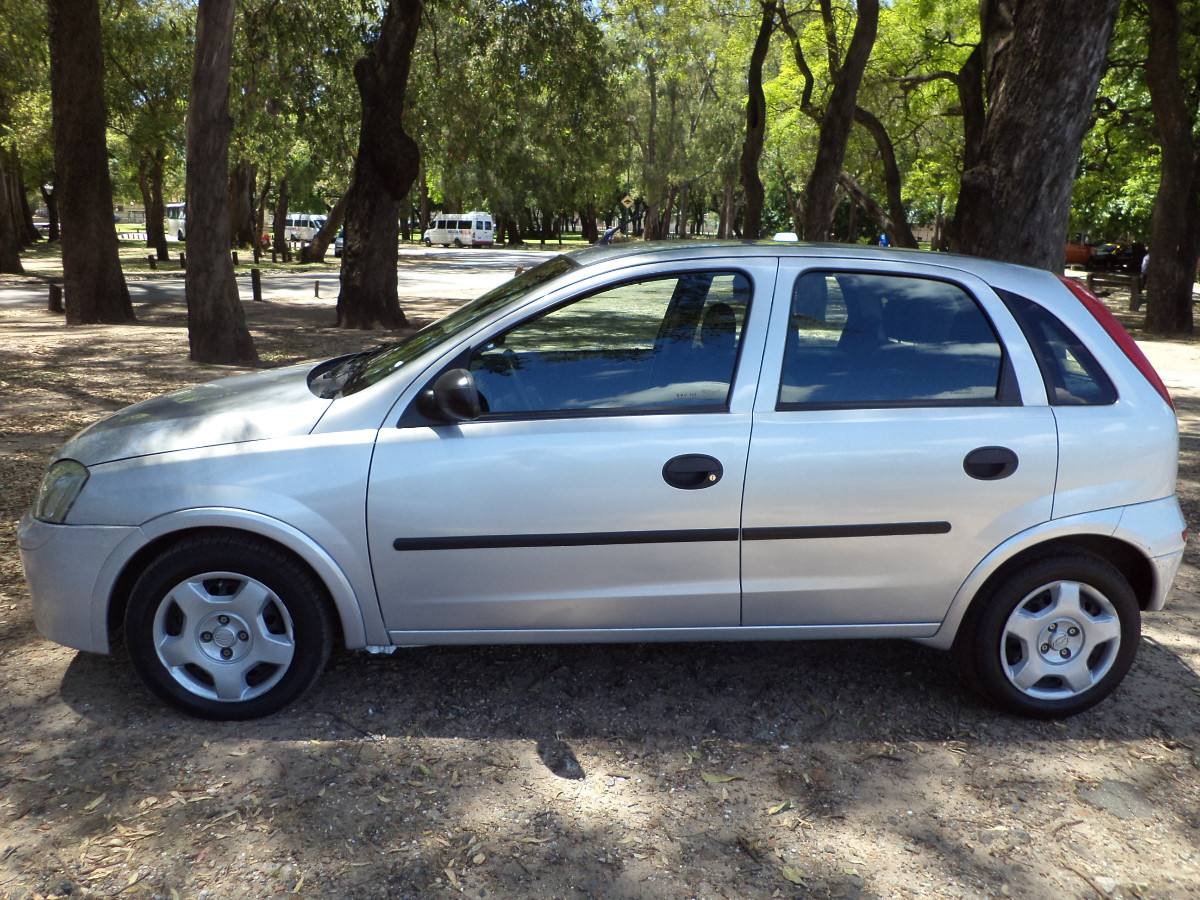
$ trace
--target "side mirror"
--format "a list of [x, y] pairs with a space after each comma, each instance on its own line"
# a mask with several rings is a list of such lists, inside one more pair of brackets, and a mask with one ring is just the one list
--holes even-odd
[[448, 423], [455, 423], [477, 419], [482, 413], [479, 393], [472, 375], [467, 369], [455, 368], [444, 372], [422, 391], [418, 398], [418, 408], [427, 418]]

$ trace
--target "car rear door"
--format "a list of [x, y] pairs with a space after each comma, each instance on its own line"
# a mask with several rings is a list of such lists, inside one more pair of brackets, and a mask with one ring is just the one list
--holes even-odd
[[1009, 536], [1050, 518], [1057, 462], [1056, 427], [1031, 352], [1006, 308], [982, 280], [952, 268], [896, 262], [793, 258], [782, 262], [756, 405], [743, 512], [743, 625], [894, 626], [893, 634], [928, 634], [937, 627], [961, 582], [986, 554]]
[[452, 366], [469, 366], [488, 410], [478, 420], [443, 426], [406, 415], [381, 429], [372, 462], [368, 496], [369, 545], [384, 620], [396, 641], [419, 640], [419, 632], [451, 632], [471, 641], [476, 632], [552, 635], [583, 630], [733, 626], [740, 622], [739, 519], [752, 411], [777, 262], [768, 256], [635, 266], [587, 281], [548, 299], [536, 312], [518, 314], [476, 341]]

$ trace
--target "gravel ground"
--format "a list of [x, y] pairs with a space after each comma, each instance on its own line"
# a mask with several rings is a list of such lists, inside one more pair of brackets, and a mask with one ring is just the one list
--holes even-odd
[[[1034, 723], [998, 714], [963, 689], [947, 656], [906, 642], [405, 649], [388, 659], [340, 653], [310, 696], [284, 714], [252, 723], [209, 723], [183, 718], [148, 697], [123, 659], [76, 654], [35, 635], [13, 533], [52, 449], [84, 424], [129, 403], [229, 371], [186, 363], [186, 337], [178, 305], [141, 306], [139, 326], [67, 329], [42, 311], [17, 304], [0, 309], [0, 823], [0, 896], [79, 895], [190, 897], [330, 894], [367, 897], [434, 895], [562, 897], [933, 896], [1200, 897], [1200, 559], [1190, 550], [1167, 612], [1147, 617], [1137, 664], [1114, 699], [1065, 723]], [[248, 309], [264, 360], [272, 365], [354, 349], [382, 337], [328, 329], [331, 302], [278, 299]], [[1180, 490], [1189, 520], [1196, 523], [1200, 491], [1200, 352], [1192, 344], [1146, 343], [1177, 398], [1183, 437]], [[428, 318], [449, 309], [449, 301], [412, 302], [410, 314]]]

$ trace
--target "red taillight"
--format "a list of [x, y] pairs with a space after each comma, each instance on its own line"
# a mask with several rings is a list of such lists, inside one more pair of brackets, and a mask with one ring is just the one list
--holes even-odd
[[1174, 404], [1167, 388], [1144, 353], [1120, 323], [1100, 300], [1082, 284], [1076, 280], [1059, 275], [1059, 278], [1103, 328], [1127, 357], [1170, 407], [1174, 410]]

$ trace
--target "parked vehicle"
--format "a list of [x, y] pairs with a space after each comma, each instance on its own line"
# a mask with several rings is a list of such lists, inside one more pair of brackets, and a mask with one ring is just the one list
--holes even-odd
[[344, 228], [339, 231], [334, 242], [334, 256], [340, 258], [343, 254], [345, 238], [345, 231]]
[[1139, 242], [1128, 243], [1120, 242], [1111, 242], [1094, 246], [1085, 268], [1096, 271], [1122, 271], [1130, 273], [1140, 273], [1141, 262], [1147, 252], [1146, 246]]
[[880, 248], [683, 242], [598, 246], [550, 259], [398, 343], [318, 363], [229, 378], [135, 405], [81, 431], [57, 452], [17, 535], [40, 633], [67, 646], [106, 654], [120, 634], [138, 672], [157, 695], [201, 717], [244, 718], [274, 712], [316, 680], [334, 643], [381, 652], [412, 645], [561, 642], [905, 638], [954, 652], [967, 682], [1010, 711], [1041, 717], [1069, 716], [1102, 700], [1123, 680], [1138, 648], [1141, 615], [1162, 609], [1184, 552], [1185, 526], [1175, 494], [1178, 430], [1169, 394], [1147, 359], [1102, 304], [1077, 282], [996, 261]]
[[1078, 242], [1075, 242], [1066, 244], [1065, 255], [1065, 264], [1073, 266], [1086, 266], [1090, 260], [1092, 251], [1092, 247], [1086, 243]]
[[481, 246], [492, 246], [494, 242], [494, 223], [490, 214], [478, 210], [463, 214], [444, 213], [436, 217], [429, 228], [423, 233], [422, 240], [427, 247], [436, 243], [446, 247], [453, 246], [457, 248]]
[[285, 239], [291, 241], [300, 241], [304, 242], [311, 241], [320, 230], [327, 218], [325, 214], [303, 213], [297, 213], [289, 212], [285, 220]]
[[165, 234], [170, 235], [175, 235], [176, 239], [181, 242], [186, 241], [186, 203], [170, 203], [165, 205]]

